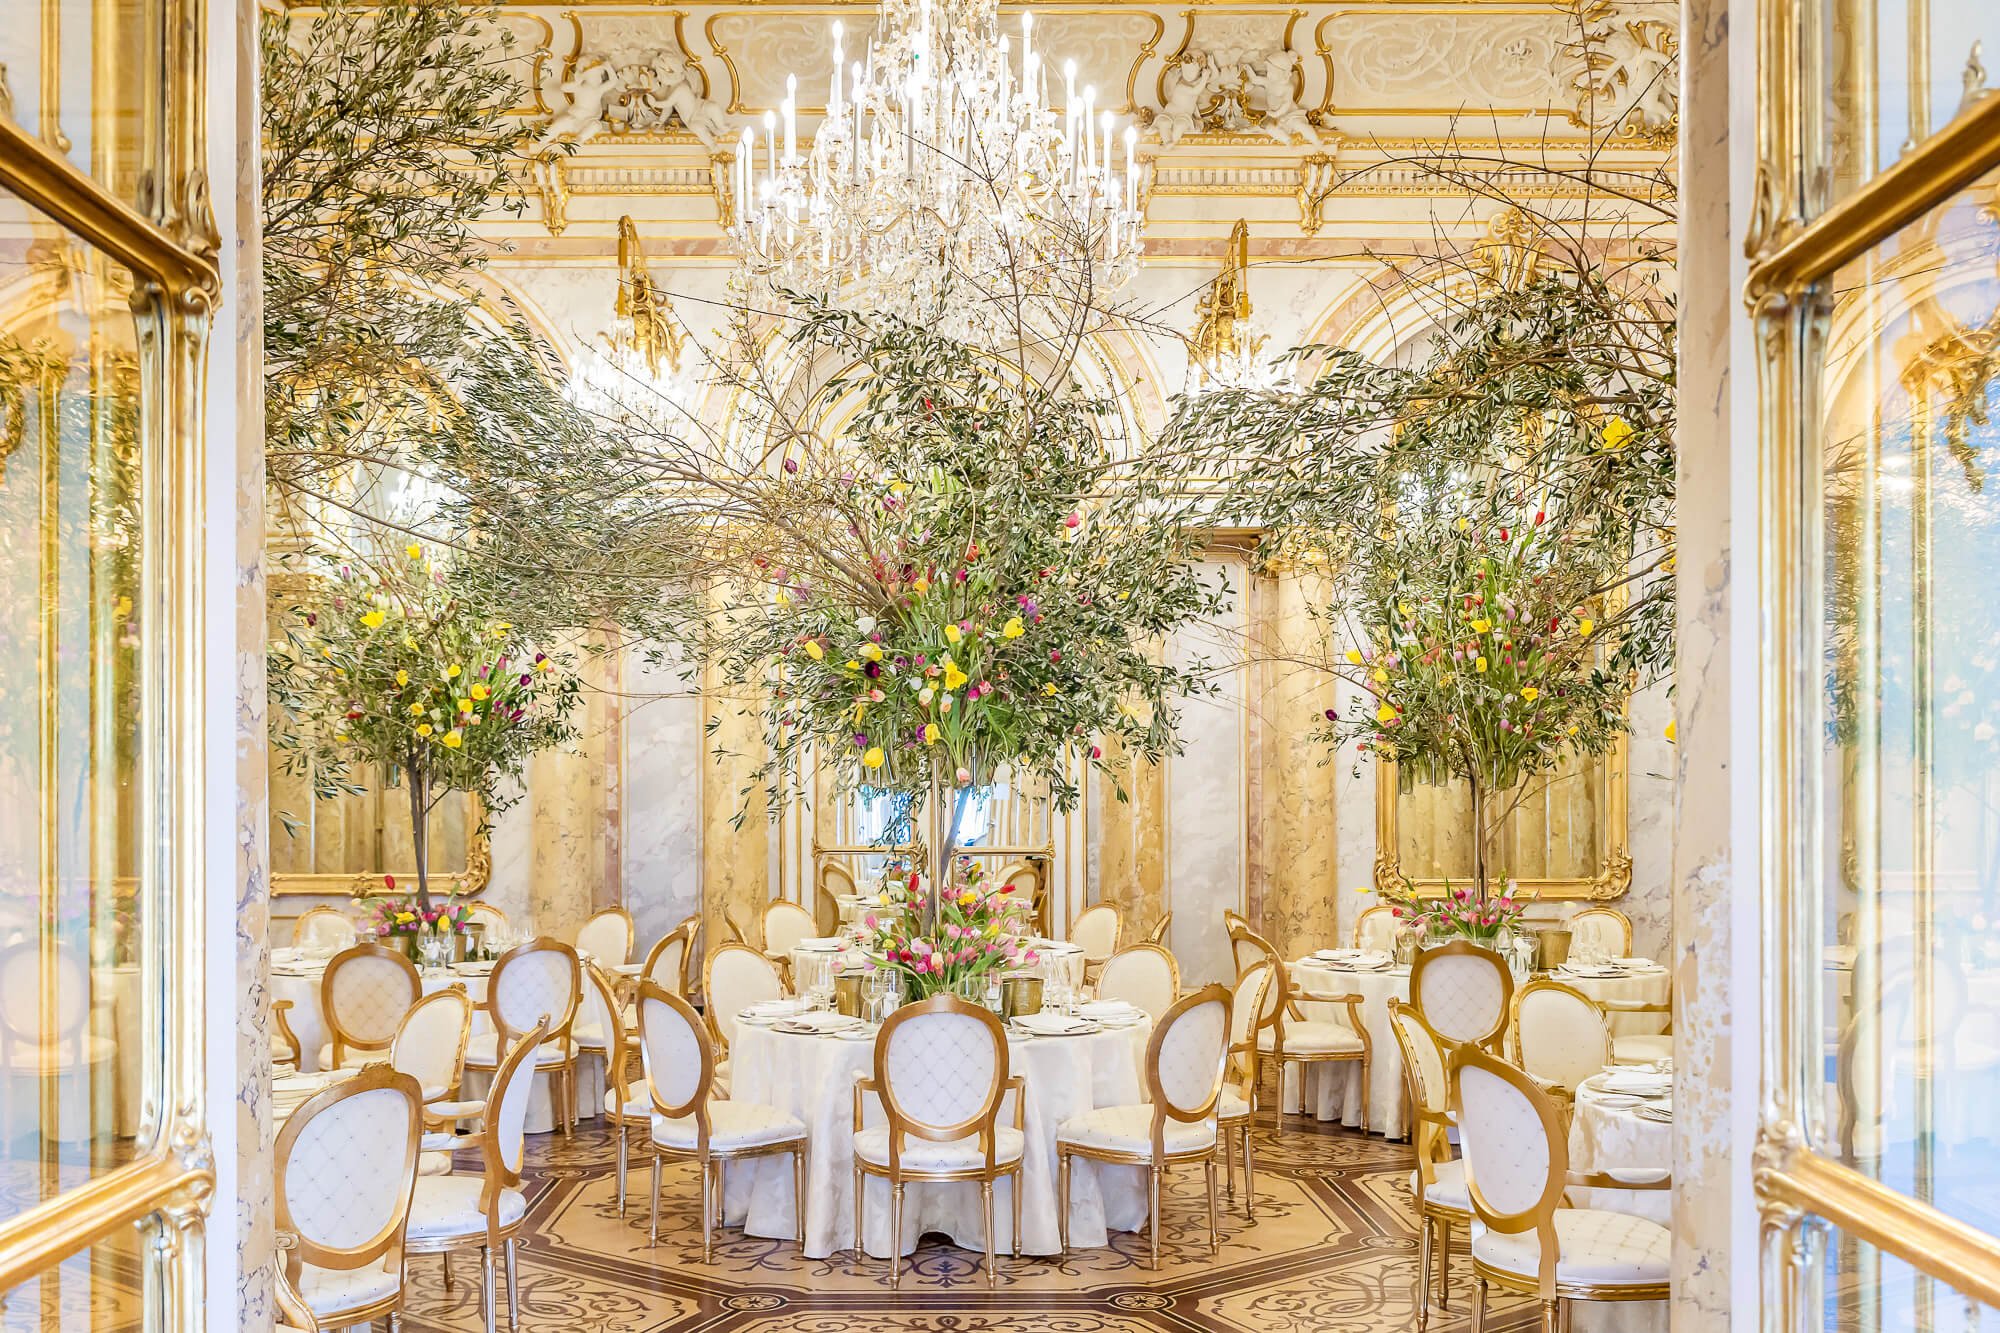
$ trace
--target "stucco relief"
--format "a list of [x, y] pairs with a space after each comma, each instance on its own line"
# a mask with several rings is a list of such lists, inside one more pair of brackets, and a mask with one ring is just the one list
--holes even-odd
[[727, 134], [722, 101], [710, 96], [711, 82], [699, 59], [686, 49], [679, 15], [596, 20], [587, 27], [575, 18], [575, 53], [558, 74], [541, 68], [537, 96], [551, 109], [536, 147], [543, 150], [563, 141], [583, 145], [601, 133], [644, 135], [686, 132], [714, 150]]
[[875, 28], [874, 15], [865, 9], [851, 14], [722, 12], [704, 21], [703, 36], [721, 67], [727, 70], [731, 94], [726, 100], [719, 85], [715, 96], [731, 115], [747, 115], [777, 108], [787, 94], [786, 75], [797, 76], [800, 111], [815, 113], [826, 104], [831, 79], [832, 23], [838, 19], [843, 25], [842, 45], [850, 60], [864, 57]]
[[[1349, 13], [1333, 14], [1320, 23], [1316, 37], [1332, 63], [1332, 100], [1335, 111], [1455, 108], [1533, 109], [1566, 103], [1567, 97], [1560, 74], [1562, 44], [1573, 32], [1573, 20], [1562, 14], [1512, 13], [1475, 17], [1455, 14]], [[1462, 54], [1472, 48], [1486, 53], [1480, 61], [1466, 62]]]

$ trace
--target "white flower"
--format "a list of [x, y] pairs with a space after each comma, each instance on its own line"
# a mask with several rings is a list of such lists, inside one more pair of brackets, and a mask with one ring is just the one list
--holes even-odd
[[861, 634], [865, 636], [872, 633], [877, 628], [877, 621], [872, 616], [862, 616], [857, 622], [857, 628]]
[[1987, 722], [1982, 722], [1975, 727], [1973, 733], [1974, 739], [1979, 742], [1984, 743], [1992, 740], [1996, 734], [1994, 726]]

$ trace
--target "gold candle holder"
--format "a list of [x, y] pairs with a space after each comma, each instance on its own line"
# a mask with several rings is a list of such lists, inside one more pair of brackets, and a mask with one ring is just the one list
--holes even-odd
[[1001, 1018], [1007, 1020], [1039, 1012], [1042, 1006], [1043, 978], [1031, 975], [1016, 975], [1003, 978], [1001, 990]]
[[864, 974], [860, 970], [838, 974], [834, 980], [835, 1011], [844, 1016], [859, 1018], [862, 1012], [862, 987]]

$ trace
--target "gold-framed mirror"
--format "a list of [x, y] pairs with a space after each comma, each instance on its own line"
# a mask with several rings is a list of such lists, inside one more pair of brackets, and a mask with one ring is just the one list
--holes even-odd
[[[395, 878], [398, 890], [415, 889], [416, 869], [406, 788], [376, 780], [360, 791], [315, 801], [308, 782], [275, 769], [271, 776], [270, 844], [273, 894], [279, 896], [383, 893], [386, 874]], [[451, 793], [432, 811], [429, 823], [430, 881], [433, 886], [455, 885], [460, 896], [479, 895], [491, 880], [492, 856], [481, 803], [469, 794]]]
[[[1622, 897], [1631, 887], [1628, 739], [1621, 734], [1606, 755], [1574, 759], [1552, 774], [1529, 780], [1530, 791], [1493, 836], [1489, 861], [1497, 872], [1537, 899], [1607, 901]], [[1377, 854], [1373, 876], [1377, 890], [1400, 884], [1405, 875], [1424, 893], [1442, 892], [1446, 879], [1460, 885], [1473, 880], [1470, 795], [1462, 784], [1416, 785], [1403, 792], [1394, 764], [1384, 763], [1377, 768]], [[1511, 794], [1492, 798], [1505, 803]]]

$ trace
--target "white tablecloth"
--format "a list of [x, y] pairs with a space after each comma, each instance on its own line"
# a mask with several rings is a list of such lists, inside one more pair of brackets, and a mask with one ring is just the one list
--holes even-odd
[[[1673, 1154], [1673, 1124], [1642, 1117], [1620, 1097], [1609, 1097], [1586, 1081], [1577, 1093], [1568, 1142], [1571, 1169], [1582, 1173], [1627, 1168], [1671, 1170]], [[1633, 1214], [1669, 1225], [1671, 1216], [1671, 1190], [1609, 1190], [1577, 1189], [1569, 1192], [1574, 1205]]]
[[[1612, 1000], [1664, 1004], [1669, 1001], [1671, 990], [1671, 973], [1663, 967], [1652, 967], [1609, 978], [1580, 977], [1559, 969], [1551, 974], [1553, 978], [1600, 1002]], [[1621, 1013], [1615, 1011], [1608, 1014], [1610, 1031], [1615, 1036], [1638, 1034], [1656, 1034], [1665, 1031], [1670, 1016], [1666, 1012]]]
[[[806, 1122], [809, 1136], [805, 1253], [818, 1259], [853, 1247], [853, 1082], [872, 1072], [873, 1042], [786, 1033], [742, 1024], [730, 1052], [732, 1098], [779, 1107]], [[1149, 1027], [1145, 1026], [1074, 1037], [1009, 1040], [1010, 1074], [1024, 1078], [1026, 1089], [1022, 1252], [1047, 1255], [1058, 1251], [1055, 1133], [1060, 1121], [1096, 1107], [1143, 1102], [1143, 1059]], [[1071, 1246], [1084, 1249], [1106, 1244], [1109, 1230], [1140, 1230], [1147, 1216], [1145, 1174], [1140, 1168], [1099, 1165], [1076, 1159], [1071, 1173]], [[783, 1239], [794, 1237], [793, 1168], [789, 1157], [754, 1158], [726, 1169], [725, 1219], [751, 1235]], [[984, 1247], [984, 1225], [979, 1186], [973, 1183], [907, 1187], [900, 1250], [909, 1254], [925, 1232], [942, 1233], [967, 1249]], [[889, 1254], [889, 1192], [879, 1178], [868, 1183], [863, 1223], [866, 1252], [880, 1258]], [[995, 1191], [995, 1251], [1003, 1254], [1012, 1247], [1012, 1184], [1004, 1182]], [[880, 1108], [870, 1098], [868, 1125], [882, 1124]], [[1012, 1124], [1012, 1102], [1002, 1108], [1002, 1123]]]
[[[1314, 992], [1338, 994], [1358, 993], [1363, 996], [1362, 1016], [1372, 1046], [1369, 1067], [1370, 1102], [1368, 1120], [1371, 1132], [1399, 1138], [1405, 1131], [1402, 1064], [1388, 1009], [1389, 998], [1409, 999], [1409, 970], [1405, 965], [1377, 972], [1336, 969], [1308, 957], [1289, 965], [1294, 985]], [[1360, 1081], [1357, 1061], [1306, 1066], [1305, 1110], [1318, 1119], [1359, 1126], [1361, 1119]], [[1348, 1006], [1308, 1003], [1300, 1005], [1309, 1018], [1349, 1022]], [[1299, 1109], [1299, 1065], [1288, 1071], [1282, 1096], [1287, 1112]]]

